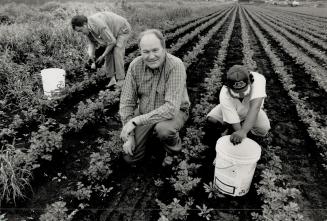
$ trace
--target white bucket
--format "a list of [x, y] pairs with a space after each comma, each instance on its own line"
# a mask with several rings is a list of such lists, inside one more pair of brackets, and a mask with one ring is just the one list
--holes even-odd
[[57, 94], [60, 90], [61, 89], [65, 87], [65, 70], [57, 68], [50, 68], [46, 69], [43, 69], [41, 72], [43, 87], [44, 93], [49, 99], [53, 98], [55, 94]]
[[215, 187], [222, 193], [234, 196], [243, 196], [249, 191], [252, 180], [256, 166], [257, 161], [260, 159], [261, 153], [261, 147], [254, 141], [248, 138], [243, 139], [241, 143], [237, 145], [233, 145], [230, 141], [230, 135], [224, 136], [217, 140], [216, 147], [215, 172], [214, 183]]

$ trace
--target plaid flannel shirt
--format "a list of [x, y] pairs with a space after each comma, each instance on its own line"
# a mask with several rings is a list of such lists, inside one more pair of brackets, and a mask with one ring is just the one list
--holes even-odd
[[[164, 64], [159, 69], [151, 69], [145, 65], [142, 57], [138, 57], [130, 64], [122, 90], [120, 102], [120, 108], [119, 112], [124, 125], [131, 119], [133, 119], [137, 125], [141, 125], [152, 124], [171, 119], [177, 114], [179, 110], [188, 111], [190, 104], [186, 86], [186, 71], [183, 62], [178, 58], [168, 53], [166, 53]], [[134, 113], [137, 107], [140, 115], [135, 117]]]

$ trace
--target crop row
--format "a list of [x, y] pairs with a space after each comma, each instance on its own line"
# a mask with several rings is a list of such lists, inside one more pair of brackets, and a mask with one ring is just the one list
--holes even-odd
[[[256, 186], [258, 195], [261, 195], [263, 203], [262, 208], [262, 214], [252, 213], [254, 220], [260, 220], [269, 219], [273, 220], [277, 219], [286, 220], [290, 219], [303, 220], [303, 216], [296, 202], [300, 197], [301, 193], [298, 189], [285, 186], [280, 186], [281, 183], [285, 183], [285, 178], [283, 177], [282, 162], [275, 152], [279, 149], [269, 144], [269, 141], [267, 146], [263, 147], [264, 149], [268, 149], [268, 151], [263, 151], [263, 159], [264, 163], [258, 164], [258, 168], [261, 172], [261, 180]], [[253, 70], [257, 68], [256, 62], [252, 59], [254, 52], [250, 46], [248, 32], [249, 32], [249, 28], [244, 19], [244, 12], [242, 8], [240, 15], [242, 30], [243, 52], [244, 56], [243, 63]], [[270, 141], [273, 139], [269, 137], [264, 140]]]
[[305, 41], [304, 41], [300, 38], [286, 30], [288, 28], [279, 23], [272, 19], [267, 18], [265, 15], [260, 15], [256, 14], [261, 20], [262, 21], [271, 27], [277, 32], [283, 35], [291, 42], [295, 45], [299, 45], [306, 52], [312, 56], [322, 63], [323, 63], [322, 66], [325, 67], [327, 66], [327, 59], [326, 55], [323, 51], [319, 50], [308, 43], [309, 39], [305, 39]]
[[308, 127], [308, 132], [311, 138], [315, 141], [317, 145], [320, 149], [321, 155], [325, 161], [327, 158], [327, 153], [325, 148], [327, 144], [326, 127], [321, 127], [317, 120], [317, 113], [310, 109], [306, 103], [306, 101], [300, 98], [298, 93], [293, 89], [294, 85], [293, 81], [291, 77], [284, 68], [284, 64], [277, 55], [273, 52], [272, 47], [259, 29], [259, 28], [254, 25], [252, 20], [248, 17], [250, 17], [247, 13], [247, 18], [251, 27], [254, 31], [256, 35], [263, 47], [273, 66], [275, 73], [277, 73], [280, 80], [283, 84], [284, 88], [292, 99], [294, 104], [296, 107], [298, 114], [301, 119]]
[[[176, 30], [175, 28], [173, 33], [167, 33], [167, 31], [165, 32], [165, 36], [167, 43], [173, 39], [189, 31], [193, 28], [197, 27], [220, 14], [225, 10], [223, 9], [221, 9], [216, 12], [204, 17], [200, 19], [198, 19], [193, 22], [189, 23], [186, 25], [177, 29]], [[139, 52], [136, 47], [135, 51], [130, 53], [125, 59], [126, 62], [124, 63], [129, 64], [139, 53]], [[135, 48], [135, 45], [133, 45], [133, 48]]]
[[[33, 106], [29, 106], [26, 111], [22, 111], [21, 115], [15, 115], [12, 122], [7, 128], [3, 128], [0, 134], [0, 138], [7, 137], [12, 137], [16, 135], [16, 131], [23, 126], [29, 125], [32, 123], [42, 122], [44, 118], [44, 115], [53, 114], [62, 108], [69, 103], [69, 101], [85, 91], [92, 91], [93, 94], [95, 92], [92, 89], [98, 88], [101, 82], [106, 82], [107, 78], [105, 73], [100, 71], [96, 74], [94, 74], [90, 77], [81, 82], [78, 82], [70, 87], [66, 87], [62, 94], [65, 94], [54, 100], [50, 100], [36, 98]], [[174, 34], [169, 35], [172, 37], [177, 35], [186, 30], [182, 27], [182, 31], [176, 30]], [[191, 23], [189, 28], [194, 26]], [[133, 57], [129, 56], [130, 60]], [[202, 21], [202, 19], [199, 20]]]
[[280, 27], [282, 27], [285, 29], [286, 29], [300, 37], [304, 40], [314, 44], [321, 48], [321, 49], [326, 51], [327, 49], [327, 45], [322, 39], [314, 37], [312, 31], [309, 34], [308, 31], [305, 31], [306, 27], [299, 27], [299, 25], [294, 25], [290, 24], [288, 20], [280, 19], [275, 16], [271, 16], [271, 14], [267, 14], [266, 12], [261, 12], [260, 14], [269, 19], [269, 21], [273, 22], [274, 23]]
[[[175, 175], [174, 177], [170, 178], [171, 184], [176, 191], [177, 195], [170, 204], [165, 204], [159, 200], [157, 201], [161, 210], [160, 215], [163, 221], [165, 217], [166, 219], [170, 220], [177, 216], [180, 219], [186, 219], [189, 214], [188, 210], [190, 210], [194, 203], [194, 199], [189, 200], [189, 194], [194, 188], [198, 186], [201, 180], [196, 175], [195, 171], [202, 165], [197, 163], [202, 156], [203, 152], [209, 147], [202, 143], [203, 133], [203, 128], [205, 120], [205, 115], [213, 106], [213, 104], [208, 105], [208, 102], [214, 94], [210, 94], [221, 85], [219, 75], [217, 75], [217, 65], [212, 72], [213, 79], [205, 78], [206, 87], [210, 90], [205, 90], [201, 95], [200, 102], [193, 107], [191, 113], [193, 124], [187, 128], [187, 131], [183, 139], [183, 146], [184, 160], [179, 160], [178, 166], [174, 167]], [[226, 49], [233, 30], [236, 14], [236, 10], [234, 10], [231, 21], [227, 30], [220, 50], [225, 51]], [[210, 218], [212, 209], [203, 204], [203, 208], [205, 208], [201, 216]], [[206, 185], [209, 194], [212, 194], [213, 188], [212, 184]], [[173, 205], [182, 208], [179, 210], [174, 210]], [[201, 206], [197, 205], [196, 208], [201, 210]], [[221, 60], [226, 56], [220, 56]], [[181, 204], [184, 203], [184, 206]]]
[[212, 25], [224, 16], [227, 12], [223, 12], [225, 13], [222, 13], [218, 16], [203, 24], [195, 29], [191, 32], [186, 34], [186, 35], [179, 39], [178, 40], [175, 44], [172, 45], [169, 51], [171, 51], [170, 52], [179, 50], [184, 44], [185, 46], [185, 41], [189, 41], [193, 39], [194, 37], [198, 36], [198, 35], [201, 31], [206, 29], [207, 28]]
[[[101, 184], [101, 182], [108, 178], [108, 175], [110, 175], [112, 171], [110, 169], [110, 165], [114, 162], [110, 159], [113, 157], [108, 157], [111, 153], [112, 151], [101, 151], [97, 153], [96, 152], [91, 154], [90, 157], [90, 166], [86, 169], [84, 173], [88, 175], [89, 179], [95, 180], [97, 181], [97, 185]], [[212, 35], [213, 32], [217, 32], [222, 23], [221, 21], [220, 23], [216, 25], [213, 29], [209, 31], [208, 35]], [[83, 183], [83, 188], [87, 187], [89, 190], [97, 188], [97, 186], [91, 186], [95, 184], [92, 182], [91, 184], [87, 184]], [[116, 132], [116, 139], [119, 139], [118, 135], [118, 131]], [[88, 112], [87, 111], [86, 115], [93, 115]], [[185, 62], [190, 63], [190, 61], [186, 59]], [[95, 105], [87, 105], [93, 107], [97, 106]], [[83, 119], [83, 117], [78, 117], [78, 119]], [[85, 109], [83, 108], [79, 108], [80, 110]], [[194, 47], [198, 49], [199, 46]], [[196, 51], [195, 54], [200, 52]], [[85, 114], [83, 112], [81, 116]], [[107, 142], [110, 143], [110, 141]], [[77, 113], [76, 116], [78, 115]]]
[[[49, 156], [54, 149], [49, 149], [49, 145], [46, 143], [50, 143], [54, 140], [63, 140], [61, 138], [64, 134], [68, 134], [72, 131], [76, 133], [82, 129], [86, 125], [91, 123], [89, 122], [94, 122], [98, 119], [104, 116], [104, 112], [111, 106], [117, 106], [119, 97], [119, 90], [118, 89], [112, 92], [108, 90], [101, 92], [96, 100], [94, 101], [89, 100], [85, 103], [82, 102], [79, 104], [77, 113], [72, 115], [68, 125], [66, 126], [58, 126], [56, 122], [51, 121], [51, 124], [56, 124], [57, 128], [61, 128], [59, 133], [52, 135], [52, 133], [48, 133], [49, 129], [47, 129], [48, 122], [39, 126], [43, 130], [38, 133], [33, 134], [32, 140], [36, 140], [41, 137], [45, 142], [40, 144], [36, 143], [35, 148], [30, 148], [34, 159], [30, 159], [29, 155], [26, 155], [25, 163], [31, 165], [33, 169], [37, 165], [39, 166], [36, 161], [43, 155], [48, 156], [47, 159], [51, 160], [51, 156]], [[57, 149], [61, 149], [61, 141], [59, 144], [55, 146]], [[185, 45], [191, 38], [189, 40], [185, 39]], [[52, 139], [51, 136], [56, 137]], [[39, 150], [34, 152], [33, 150]], [[65, 151], [64, 149], [60, 151]]]
[[313, 16], [301, 13], [301, 14], [294, 12], [287, 11], [283, 10], [275, 10], [278, 11], [278, 12], [286, 15], [290, 15], [290, 14], [296, 18], [296, 19], [304, 21], [313, 26], [318, 27], [316, 28], [321, 28], [322, 30], [326, 30], [326, 18], [320, 18], [316, 16]]
[[327, 32], [322, 32], [324, 31], [320, 29], [322, 28], [316, 28], [313, 26], [301, 20], [297, 19], [293, 16], [289, 15], [285, 15], [271, 11], [263, 10], [265, 9], [260, 8], [260, 10], [271, 17], [272, 17], [278, 21], [282, 22], [290, 28], [298, 30], [298, 31], [306, 33], [306, 35], [312, 36], [318, 39], [322, 42], [326, 42], [326, 38]]
[[[296, 62], [296, 63], [301, 65], [304, 67], [307, 74], [312, 77], [313, 81], [317, 82], [320, 87], [327, 91], [327, 81], [325, 77], [325, 70], [322, 68], [308, 56], [299, 50], [292, 44], [290, 42], [267, 25], [258, 18], [254, 19], [257, 23], [258, 23], [260, 27], [267, 31], [268, 34], [274, 39], [278, 42], [285, 52], [289, 54]], [[251, 16], [253, 16], [254, 17], [255, 16], [251, 14]], [[252, 9], [251, 12], [253, 12]]]

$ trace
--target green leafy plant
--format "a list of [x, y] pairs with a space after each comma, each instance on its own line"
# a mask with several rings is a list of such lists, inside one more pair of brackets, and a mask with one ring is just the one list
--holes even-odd
[[62, 136], [63, 132], [61, 131], [57, 132], [53, 131], [50, 131], [48, 127], [43, 125], [41, 125], [37, 133], [35, 132], [32, 133], [32, 136], [30, 141], [31, 143], [30, 149], [28, 151], [28, 158], [29, 156], [31, 162], [35, 162], [40, 158], [51, 161], [52, 159], [52, 152], [56, 149], [58, 150], [62, 148], [62, 140], [63, 140]]
[[122, 145], [123, 145], [122, 141], [119, 136], [119, 131], [115, 131], [113, 132], [109, 132], [110, 137], [111, 135], [111, 140], [106, 142], [103, 142], [98, 148], [99, 152], [95, 152], [90, 155], [90, 161], [89, 166], [84, 172], [84, 173], [92, 183], [94, 183], [108, 179], [108, 178], [113, 171], [112, 172], [111, 166], [113, 162], [113, 161], [117, 160], [119, 155], [122, 151]]
[[68, 209], [66, 207], [66, 202], [60, 201], [58, 201], [50, 205], [47, 205], [45, 212], [45, 213], [40, 216], [40, 221], [71, 221], [78, 210], [76, 209], [70, 213], [68, 213]]
[[20, 151], [15, 149], [13, 145], [5, 145], [5, 147], [0, 150], [0, 187], [1, 191], [0, 200], [5, 200], [10, 203], [12, 200], [15, 204], [17, 198], [24, 198], [25, 196], [24, 190], [28, 187], [31, 189], [30, 180], [32, 176], [31, 169], [30, 165], [26, 164], [25, 158], [25, 154]]
[[190, 165], [185, 162], [187, 161], [183, 161], [179, 164], [176, 178], [170, 178], [170, 181], [173, 185], [175, 189], [181, 197], [182, 196], [187, 196], [191, 190], [197, 186], [201, 179], [199, 178], [194, 178], [189, 175], [191, 174], [189, 174], [192, 169], [200, 167], [198, 166], [200, 165], [190, 164]]
[[188, 211], [193, 203], [192, 199], [191, 201], [190, 199], [183, 207], [180, 203], [180, 200], [174, 198], [172, 203], [171, 201], [171, 203], [167, 205], [161, 202], [160, 200], [156, 199], [156, 201], [159, 206], [161, 210], [160, 214], [161, 218], [159, 220], [163, 221], [167, 220], [171, 221], [176, 220], [186, 220], [188, 215], [189, 215]]
[[200, 210], [201, 211], [197, 214], [201, 217], [207, 219], [205, 220], [210, 220], [211, 218], [211, 214], [210, 214], [213, 210], [212, 208], [208, 208], [204, 203], [202, 207], [198, 206], [200, 205], [196, 205], [196, 208]]
[[78, 182], [77, 185], [77, 190], [73, 191], [70, 191], [70, 194], [74, 196], [79, 200], [90, 200], [92, 192], [93, 192], [92, 190], [92, 186], [88, 185], [90, 186], [85, 186], [82, 182]]
[[108, 188], [102, 184], [103, 185], [96, 185], [94, 188], [94, 190], [100, 193], [100, 195], [99, 193], [100, 197], [104, 198], [108, 196], [111, 191], [112, 191], [113, 187], [110, 187]]
[[208, 183], [210, 184], [205, 184], [204, 182], [204, 189], [207, 194], [208, 192], [208, 196], [209, 200], [211, 198], [224, 198], [225, 196], [219, 192], [217, 188], [213, 186], [215, 185], [211, 182]]
[[155, 180], [154, 181], [155, 186], [160, 187], [165, 183], [159, 178]]

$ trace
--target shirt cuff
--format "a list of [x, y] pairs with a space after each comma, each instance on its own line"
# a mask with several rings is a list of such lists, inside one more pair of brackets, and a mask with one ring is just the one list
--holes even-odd
[[147, 124], [147, 122], [145, 118], [141, 115], [139, 116], [138, 116], [134, 118], [133, 119], [133, 120], [138, 126]]

